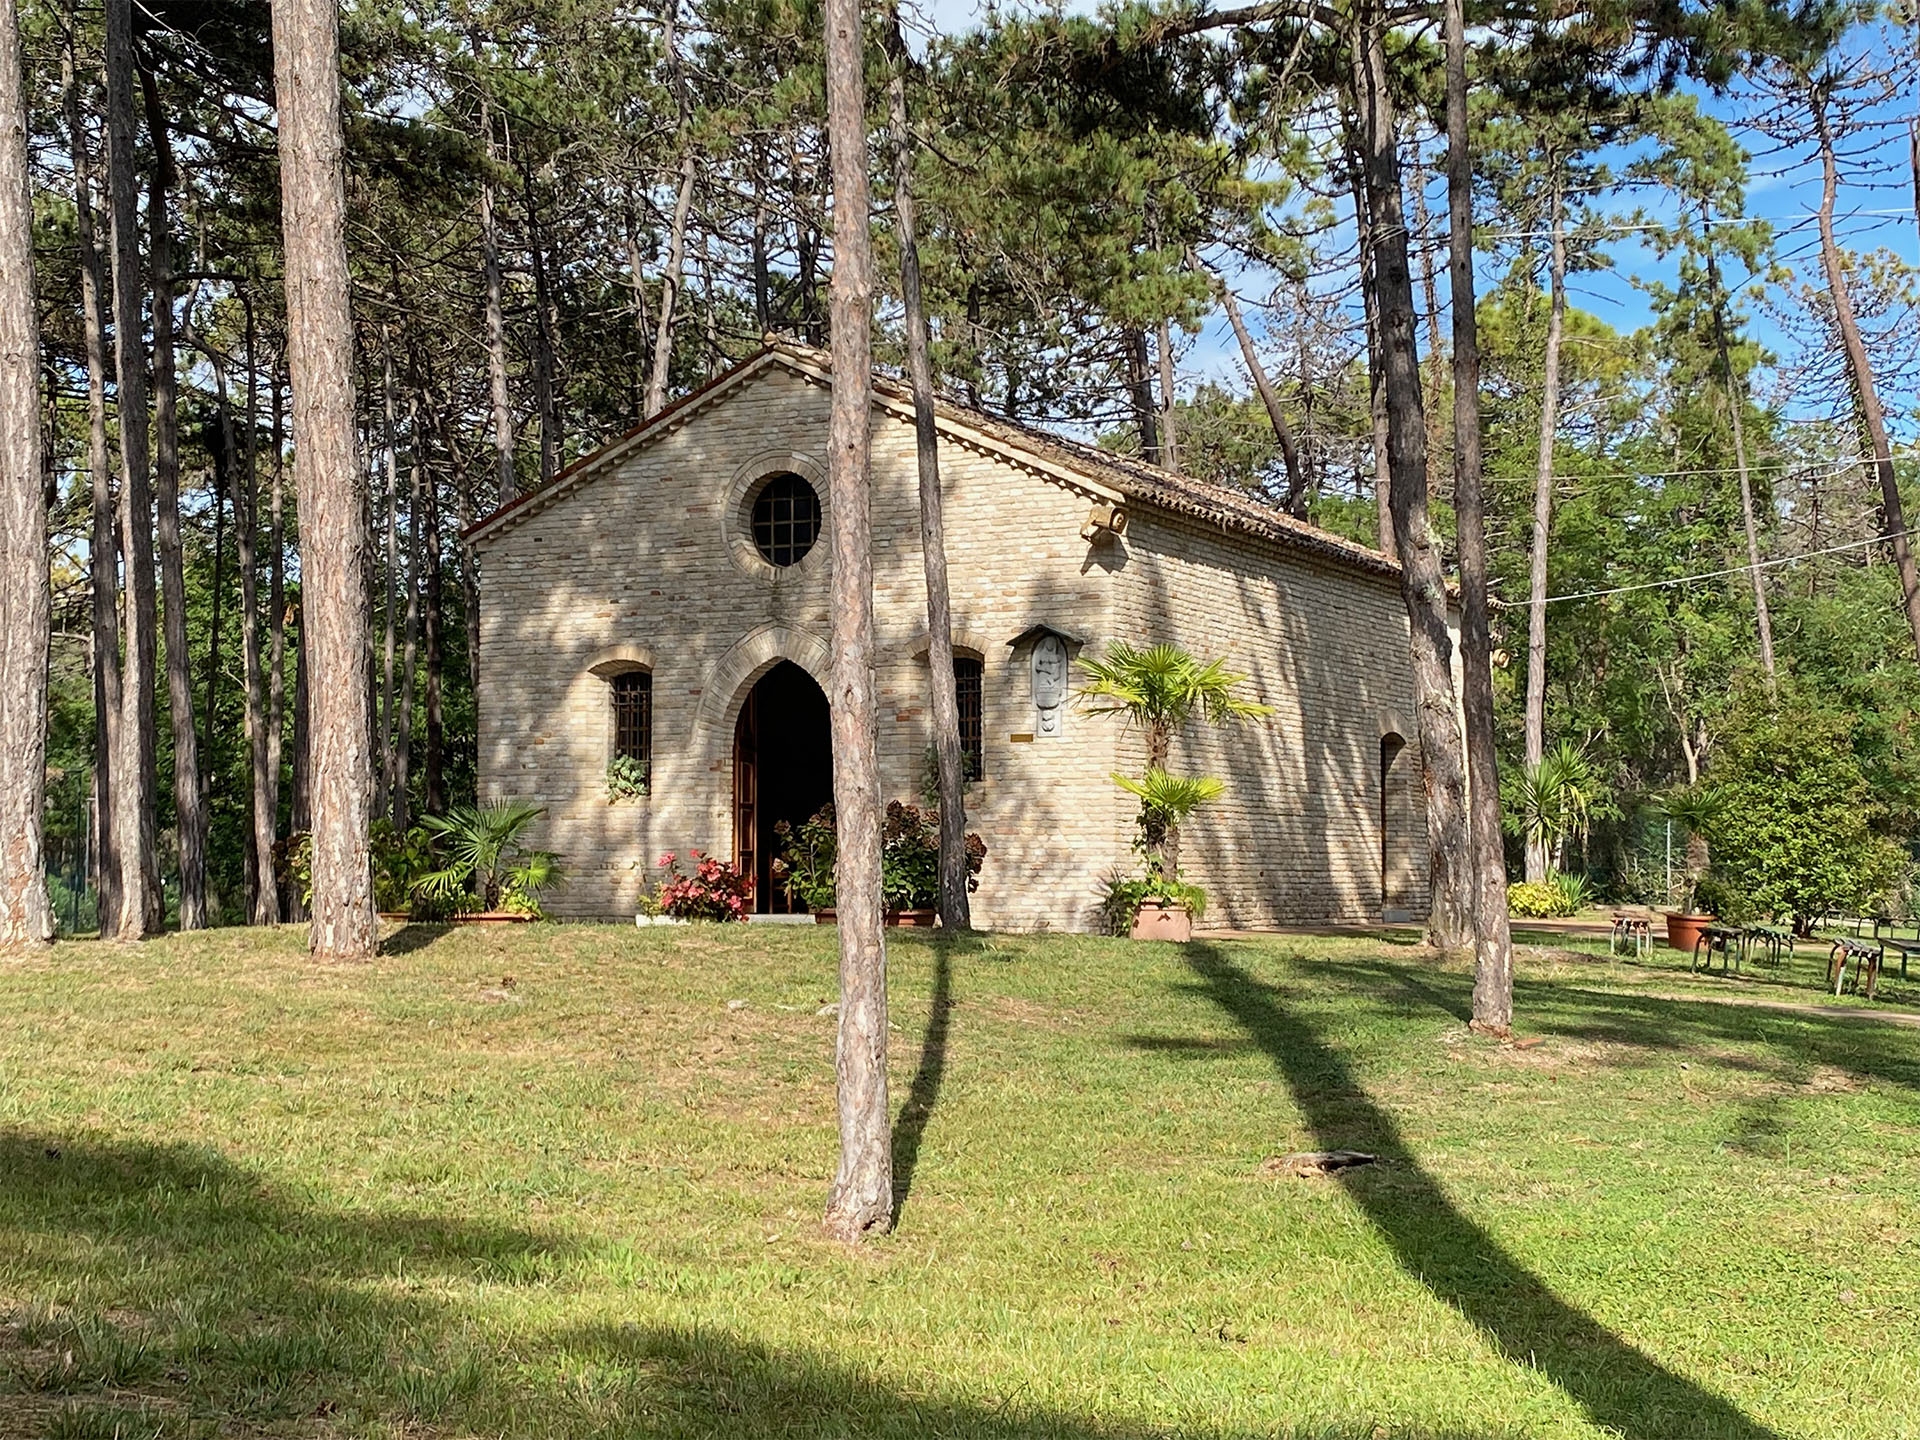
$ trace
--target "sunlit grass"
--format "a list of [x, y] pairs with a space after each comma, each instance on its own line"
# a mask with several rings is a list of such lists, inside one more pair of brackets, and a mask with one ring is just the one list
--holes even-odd
[[[1218, 940], [1188, 948], [1062, 937], [895, 938], [893, 1065], [904, 1201], [899, 1232], [856, 1253], [823, 1240], [817, 1223], [834, 1161], [832, 931], [549, 927], [407, 932], [375, 966], [313, 966], [297, 933], [225, 932], [128, 948], [77, 942], [0, 977], [0, 1437], [793, 1435], [1822, 1436], [1920, 1435], [1920, 1265], [1920, 1032], [1854, 1017], [1726, 1004], [1747, 998], [1824, 1007], [1817, 957], [1748, 978], [1690, 977], [1673, 951], [1629, 964], [1576, 954], [1562, 936], [1521, 934], [1517, 1047], [1464, 1034], [1468, 974], [1394, 938]], [[1287, 1151], [1343, 1146], [1378, 1152], [1384, 1163], [1337, 1180], [1273, 1179], [1261, 1164]]]

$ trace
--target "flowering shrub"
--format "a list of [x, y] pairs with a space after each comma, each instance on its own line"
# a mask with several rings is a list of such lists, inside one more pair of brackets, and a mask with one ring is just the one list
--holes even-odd
[[723, 862], [697, 850], [692, 853], [693, 873], [683, 873], [677, 855], [670, 852], [661, 857], [657, 866], [665, 873], [655, 899], [661, 913], [678, 918], [728, 922], [744, 920], [749, 912], [752, 892], [752, 878], [742, 874], [734, 864]]
[[[887, 806], [883, 829], [882, 882], [885, 907], [891, 911], [934, 908], [938, 904], [939, 812], [896, 801]], [[811, 909], [818, 910], [835, 904], [834, 868], [837, 855], [834, 812], [830, 805], [822, 808], [796, 831], [782, 823], [774, 828], [784, 844], [777, 873]], [[988, 848], [976, 832], [965, 835], [969, 892], [976, 890]]]

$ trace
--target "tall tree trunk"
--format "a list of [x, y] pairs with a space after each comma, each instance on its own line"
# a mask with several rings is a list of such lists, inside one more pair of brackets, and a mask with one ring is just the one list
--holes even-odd
[[[309, 654], [302, 601], [295, 601], [290, 622], [294, 628], [294, 673], [292, 733], [294, 751], [290, 776], [289, 820], [290, 842], [310, 836], [312, 823], [311, 792], [311, 767], [312, 761], [309, 668]], [[285, 910], [288, 920], [306, 921], [308, 907], [297, 882], [290, 874]]]
[[1428, 346], [1424, 391], [1430, 467], [1436, 465], [1444, 446], [1440, 386], [1443, 348], [1436, 271], [1431, 233], [1431, 220], [1426, 195], [1429, 174], [1420, 146], [1413, 146], [1412, 178], [1408, 190], [1411, 197], [1415, 226], [1414, 233], [1419, 249], [1424, 318], [1427, 326]]
[[113, 828], [116, 789], [112, 769], [117, 751], [121, 702], [117, 514], [106, 415], [106, 266], [95, 229], [92, 162], [81, 115], [73, 49], [73, 26], [69, 24], [63, 66], [65, 120], [69, 131], [74, 186], [88, 400], [91, 517], [89, 556], [94, 757], [92, 766], [94, 810], [91, 859], [100, 932], [103, 936], [116, 924], [120, 906], [120, 859]]
[[[246, 391], [245, 412], [246, 441], [239, 458], [235, 511], [238, 563], [241, 579], [241, 626], [245, 713], [244, 732], [247, 739], [250, 779], [249, 870], [254, 880], [249, 896], [249, 924], [277, 925], [280, 909], [274, 858], [278, 796], [272, 772], [277, 766], [277, 748], [271, 743], [265, 673], [261, 644], [257, 546], [259, 534], [256, 350], [255, 317], [250, 293], [242, 293], [245, 316]], [[223, 414], [226, 410], [226, 375], [219, 370]]]
[[1154, 398], [1148, 363], [1147, 343], [1144, 331], [1132, 328], [1122, 331], [1122, 343], [1127, 369], [1128, 390], [1140, 439], [1143, 459], [1152, 464], [1164, 465], [1164, 453], [1159, 423], [1159, 411]]
[[[1540, 765], [1544, 756], [1544, 721], [1547, 658], [1546, 607], [1557, 429], [1561, 389], [1560, 373], [1565, 311], [1566, 258], [1563, 177], [1558, 154], [1548, 154], [1550, 198], [1549, 315], [1543, 364], [1542, 397], [1529, 567], [1529, 622], [1524, 724], [1524, 761], [1529, 771]], [[1545, 845], [1530, 837], [1525, 846], [1525, 878], [1531, 882], [1544, 881], [1552, 865]]]
[[830, 297], [833, 386], [828, 439], [833, 606], [830, 706], [835, 807], [838, 820], [837, 895], [841, 993], [836, 1060], [840, 1158], [824, 1221], [830, 1233], [850, 1242], [886, 1228], [892, 1219], [893, 1197], [888, 1095], [886, 957], [882, 922], [881, 853], [882, 811], [877, 762], [877, 712], [874, 672], [869, 450], [872, 294], [862, 17], [859, 0], [825, 0], [827, 118], [832, 167], [834, 247]]
[[177, 381], [174, 335], [174, 295], [169, 205], [175, 176], [168, 127], [153, 70], [142, 65], [139, 74], [153, 159], [149, 178], [148, 219], [152, 298], [155, 470], [159, 554], [173, 758], [179, 891], [178, 920], [182, 932], [206, 926], [206, 856], [207, 818], [195, 729], [191, 659], [188, 643], [184, 565], [180, 525]]
[[1168, 321], [1163, 318], [1157, 322], [1156, 337], [1159, 389], [1159, 418], [1163, 464], [1167, 469], [1178, 472], [1180, 465], [1175, 403], [1171, 329]]
[[53, 938], [53, 914], [46, 883], [43, 828], [51, 608], [48, 565], [47, 477], [44, 473], [38, 380], [40, 353], [34, 281], [33, 210], [27, 159], [27, 116], [16, 0], [0, 0], [0, 617], [0, 842], [0, 951], [42, 948]]
[[907, 50], [900, 30], [897, 3], [889, 6], [887, 40], [890, 64], [888, 100], [896, 230], [901, 254], [901, 276], [908, 369], [915, 412], [921, 540], [928, 615], [930, 703], [940, 807], [939, 850], [939, 913], [942, 924], [957, 931], [971, 928], [966, 847], [965, 778], [959, 723], [930, 340], [923, 296], [912, 179], [913, 153], [906, 94]]
[[1375, 473], [1376, 530], [1379, 550], [1390, 559], [1398, 556], [1392, 509], [1385, 371], [1378, 291], [1375, 281], [1374, 226], [1369, 210], [1369, 193], [1357, 136], [1349, 138], [1348, 163], [1352, 178], [1356, 223], [1356, 240], [1368, 358], [1368, 384], [1372, 450]]
[[1822, 262], [1862, 422], [1868, 433], [1881, 486], [1884, 520], [1902, 590], [1904, 606], [1916, 647], [1920, 656], [1920, 582], [1910, 542], [1882, 409], [1877, 394], [1872, 367], [1854, 313], [1832, 225], [1838, 175], [1833, 139], [1826, 111], [1826, 96], [1816, 83], [1809, 82], [1808, 93], [1823, 170], [1823, 191], [1818, 213]]
[[1489, 586], [1479, 398], [1480, 370], [1473, 264], [1473, 204], [1464, 8], [1465, 0], [1446, 0], [1444, 19], [1450, 295], [1451, 301], [1455, 504], [1460, 556], [1462, 674], [1475, 951], [1471, 1022], [1496, 1035], [1508, 1032], [1512, 1017], [1512, 953], [1501, 824], [1489, 610]]
[[398, 595], [398, 462], [394, 370], [388, 332], [382, 327], [383, 386], [383, 433], [385, 462], [384, 529], [385, 547], [383, 624], [378, 732], [379, 765], [377, 769], [375, 813], [390, 814], [389, 798], [394, 780], [396, 754], [393, 739], [395, 691], [395, 662]]
[[371, 959], [378, 945], [369, 848], [371, 769], [365, 669], [368, 623], [362, 605], [362, 575], [368, 544], [356, 452], [351, 367], [353, 352], [345, 230], [337, 13], [333, 0], [277, 0], [272, 15], [285, 238], [289, 365], [294, 397], [294, 432], [302, 548], [302, 588], [309, 661], [320, 683], [310, 686], [313, 808], [311, 952], [320, 959]]
[[1733, 368], [1725, 314], [1725, 296], [1713, 243], [1710, 223], [1703, 223], [1703, 237], [1708, 246], [1707, 263], [1709, 285], [1713, 296], [1713, 323], [1718, 367], [1728, 408], [1741, 496], [1744, 531], [1754, 600], [1760, 657], [1770, 696], [1776, 692], [1776, 675], [1769, 608], [1759, 546], [1757, 522], [1744, 433], [1745, 391]]
[[[1306, 488], [1298, 450], [1290, 425], [1245, 323], [1237, 299], [1222, 277], [1208, 274], [1221, 298], [1224, 310], [1268, 418], [1288, 476], [1288, 487], [1281, 506], [1289, 513], [1299, 515], [1304, 507]], [[1189, 252], [1189, 264], [1197, 270], [1201, 269], [1197, 256]]]
[[[678, 0], [662, 0], [663, 37], [662, 42], [678, 113], [675, 139], [681, 151], [676, 199], [670, 227], [667, 262], [661, 280], [661, 301], [656, 326], [645, 413], [648, 419], [664, 408], [671, 361], [673, 323], [684, 270], [685, 244], [697, 169], [697, 158], [691, 140], [691, 107], [678, 46], [677, 31]], [[803, 271], [808, 267], [803, 254]]]
[[443, 573], [437, 479], [429, 473], [424, 489], [425, 567], [425, 746], [424, 803], [427, 814], [444, 815], [448, 803], [444, 775], [444, 726], [443, 693], [444, 658], [443, 635]]
[[1431, 904], [1428, 932], [1433, 944], [1452, 949], [1469, 942], [1473, 920], [1462, 740], [1457, 719], [1447, 592], [1438, 537], [1431, 523], [1428, 506], [1426, 439], [1394, 109], [1388, 85], [1383, 18], [1371, 14], [1359, 28], [1354, 57], [1372, 235], [1373, 267], [1384, 369], [1391, 516], [1407, 613], [1427, 805]]
[[541, 485], [550, 482], [559, 469], [563, 442], [560, 428], [558, 390], [558, 356], [545, 242], [540, 225], [538, 201], [532, 169], [523, 152], [521, 167], [527, 222], [530, 267], [534, 283], [535, 318], [535, 398], [541, 433], [539, 459]]
[[[410, 461], [410, 490], [408, 511], [407, 566], [407, 586], [399, 712], [395, 742], [395, 782], [390, 795], [392, 825], [397, 834], [404, 835], [410, 824], [410, 800], [412, 731], [418, 646], [421, 551], [419, 518], [421, 505], [422, 477], [421, 448], [416, 439]], [[417, 408], [410, 413], [409, 433], [417, 433]]]
[[499, 506], [507, 505], [517, 497], [517, 485], [514, 460], [514, 430], [508, 382], [502, 275], [499, 252], [492, 170], [494, 150], [490, 111], [483, 98], [480, 118], [485, 134], [487, 174], [481, 186], [480, 209], [489, 385]]
[[[287, 616], [285, 586], [285, 521], [284, 410], [276, 354], [271, 371], [272, 411], [269, 439], [273, 450], [270, 537], [268, 617], [271, 628], [267, 680], [267, 736], [265, 816], [267, 827], [267, 859], [270, 867], [277, 834], [285, 721], [285, 673]], [[273, 896], [274, 912], [268, 923], [276, 924], [289, 911], [280, 892], [278, 871], [269, 867], [262, 876], [262, 884]], [[249, 345], [249, 408], [251, 412], [257, 368]]]
[[146, 358], [143, 352], [142, 291], [135, 156], [134, 59], [132, 0], [105, 0], [109, 212], [113, 262], [114, 328], [121, 463], [120, 530], [126, 575], [123, 629], [128, 647], [122, 674], [122, 709], [114, 774], [116, 788], [114, 829], [121, 856], [121, 906], [114, 930], [119, 939], [138, 939], [157, 932], [163, 923], [163, 899], [157, 861], [157, 781], [154, 693], [156, 670], [156, 607]]

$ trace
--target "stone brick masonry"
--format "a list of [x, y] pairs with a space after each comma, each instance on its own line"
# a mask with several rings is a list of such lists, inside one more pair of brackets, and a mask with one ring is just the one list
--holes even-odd
[[[941, 455], [956, 647], [984, 661], [985, 779], [969, 789], [969, 822], [990, 848], [973, 915], [986, 928], [1085, 930], [1095, 925], [1104, 876], [1131, 863], [1132, 803], [1108, 777], [1141, 768], [1144, 746], [1115, 719], [1070, 710], [1062, 736], [1031, 739], [1027, 644], [1008, 643], [1041, 624], [1100, 649], [1111, 640], [1177, 642], [1204, 656], [1225, 655], [1276, 715], [1215, 732], [1198, 725], [1175, 749], [1175, 766], [1223, 776], [1228, 794], [1187, 831], [1184, 866], [1212, 897], [1205, 923], [1240, 926], [1379, 918], [1384, 906], [1424, 912], [1425, 840], [1404, 613], [1390, 566], [1359, 548], [1233, 527], [1145, 498], [1126, 473], [1022, 437], [988, 418], [943, 406]], [[518, 798], [546, 807], [537, 841], [559, 852], [573, 878], [549, 903], [560, 916], [630, 916], [663, 850], [732, 854], [733, 731], [746, 692], [773, 665], [788, 659], [825, 681], [829, 633], [827, 544], [781, 571], [753, 548], [745, 520], [758, 480], [782, 470], [806, 476], [830, 507], [823, 465], [830, 382], [822, 355], [785, 346], [766, 353], [475, 529], [480, 566], [479, 782], [482, 799]], [[928, 744], [925, 617], [912, 417], [896, 386], [878, 385], [872, 434], [875, 601], [882, 779], [889, 796], [918, 800]], [[613, 739], [608, 676], [638, 665], [653, 672], [653, 793], [610, 803], [604, 777]], [[1089, 544], [1080, 531], [1095, 500], [1127, 503], [1126, 537]]]

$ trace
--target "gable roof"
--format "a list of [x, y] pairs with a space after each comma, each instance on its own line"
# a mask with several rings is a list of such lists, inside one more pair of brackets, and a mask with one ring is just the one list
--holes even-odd
[[[1378, 574], [1398, 576], [1399, 565], [1378, 551], [1335, 535], [1230, 488], [1206, 482], [968, 406], [943, 393], [936, 396], [936, 424], [950, 438], [1099, 499], [1149, 506]], [[630, 452], [679, 428], [753, 376], [775, 366], [816, 384], [831, 385], [832, 371], [830, 354], [783, 337], [658, 413], [655, 417], [566, 467], [549, 484], [521, 496], [470, 526], [464, 533], [471, 542], [491, 538], [585, 486]], [[897, 416], [912, 419], [912, 390], [904, 381], [877, 371], [871, 380], [874, 405]]]

